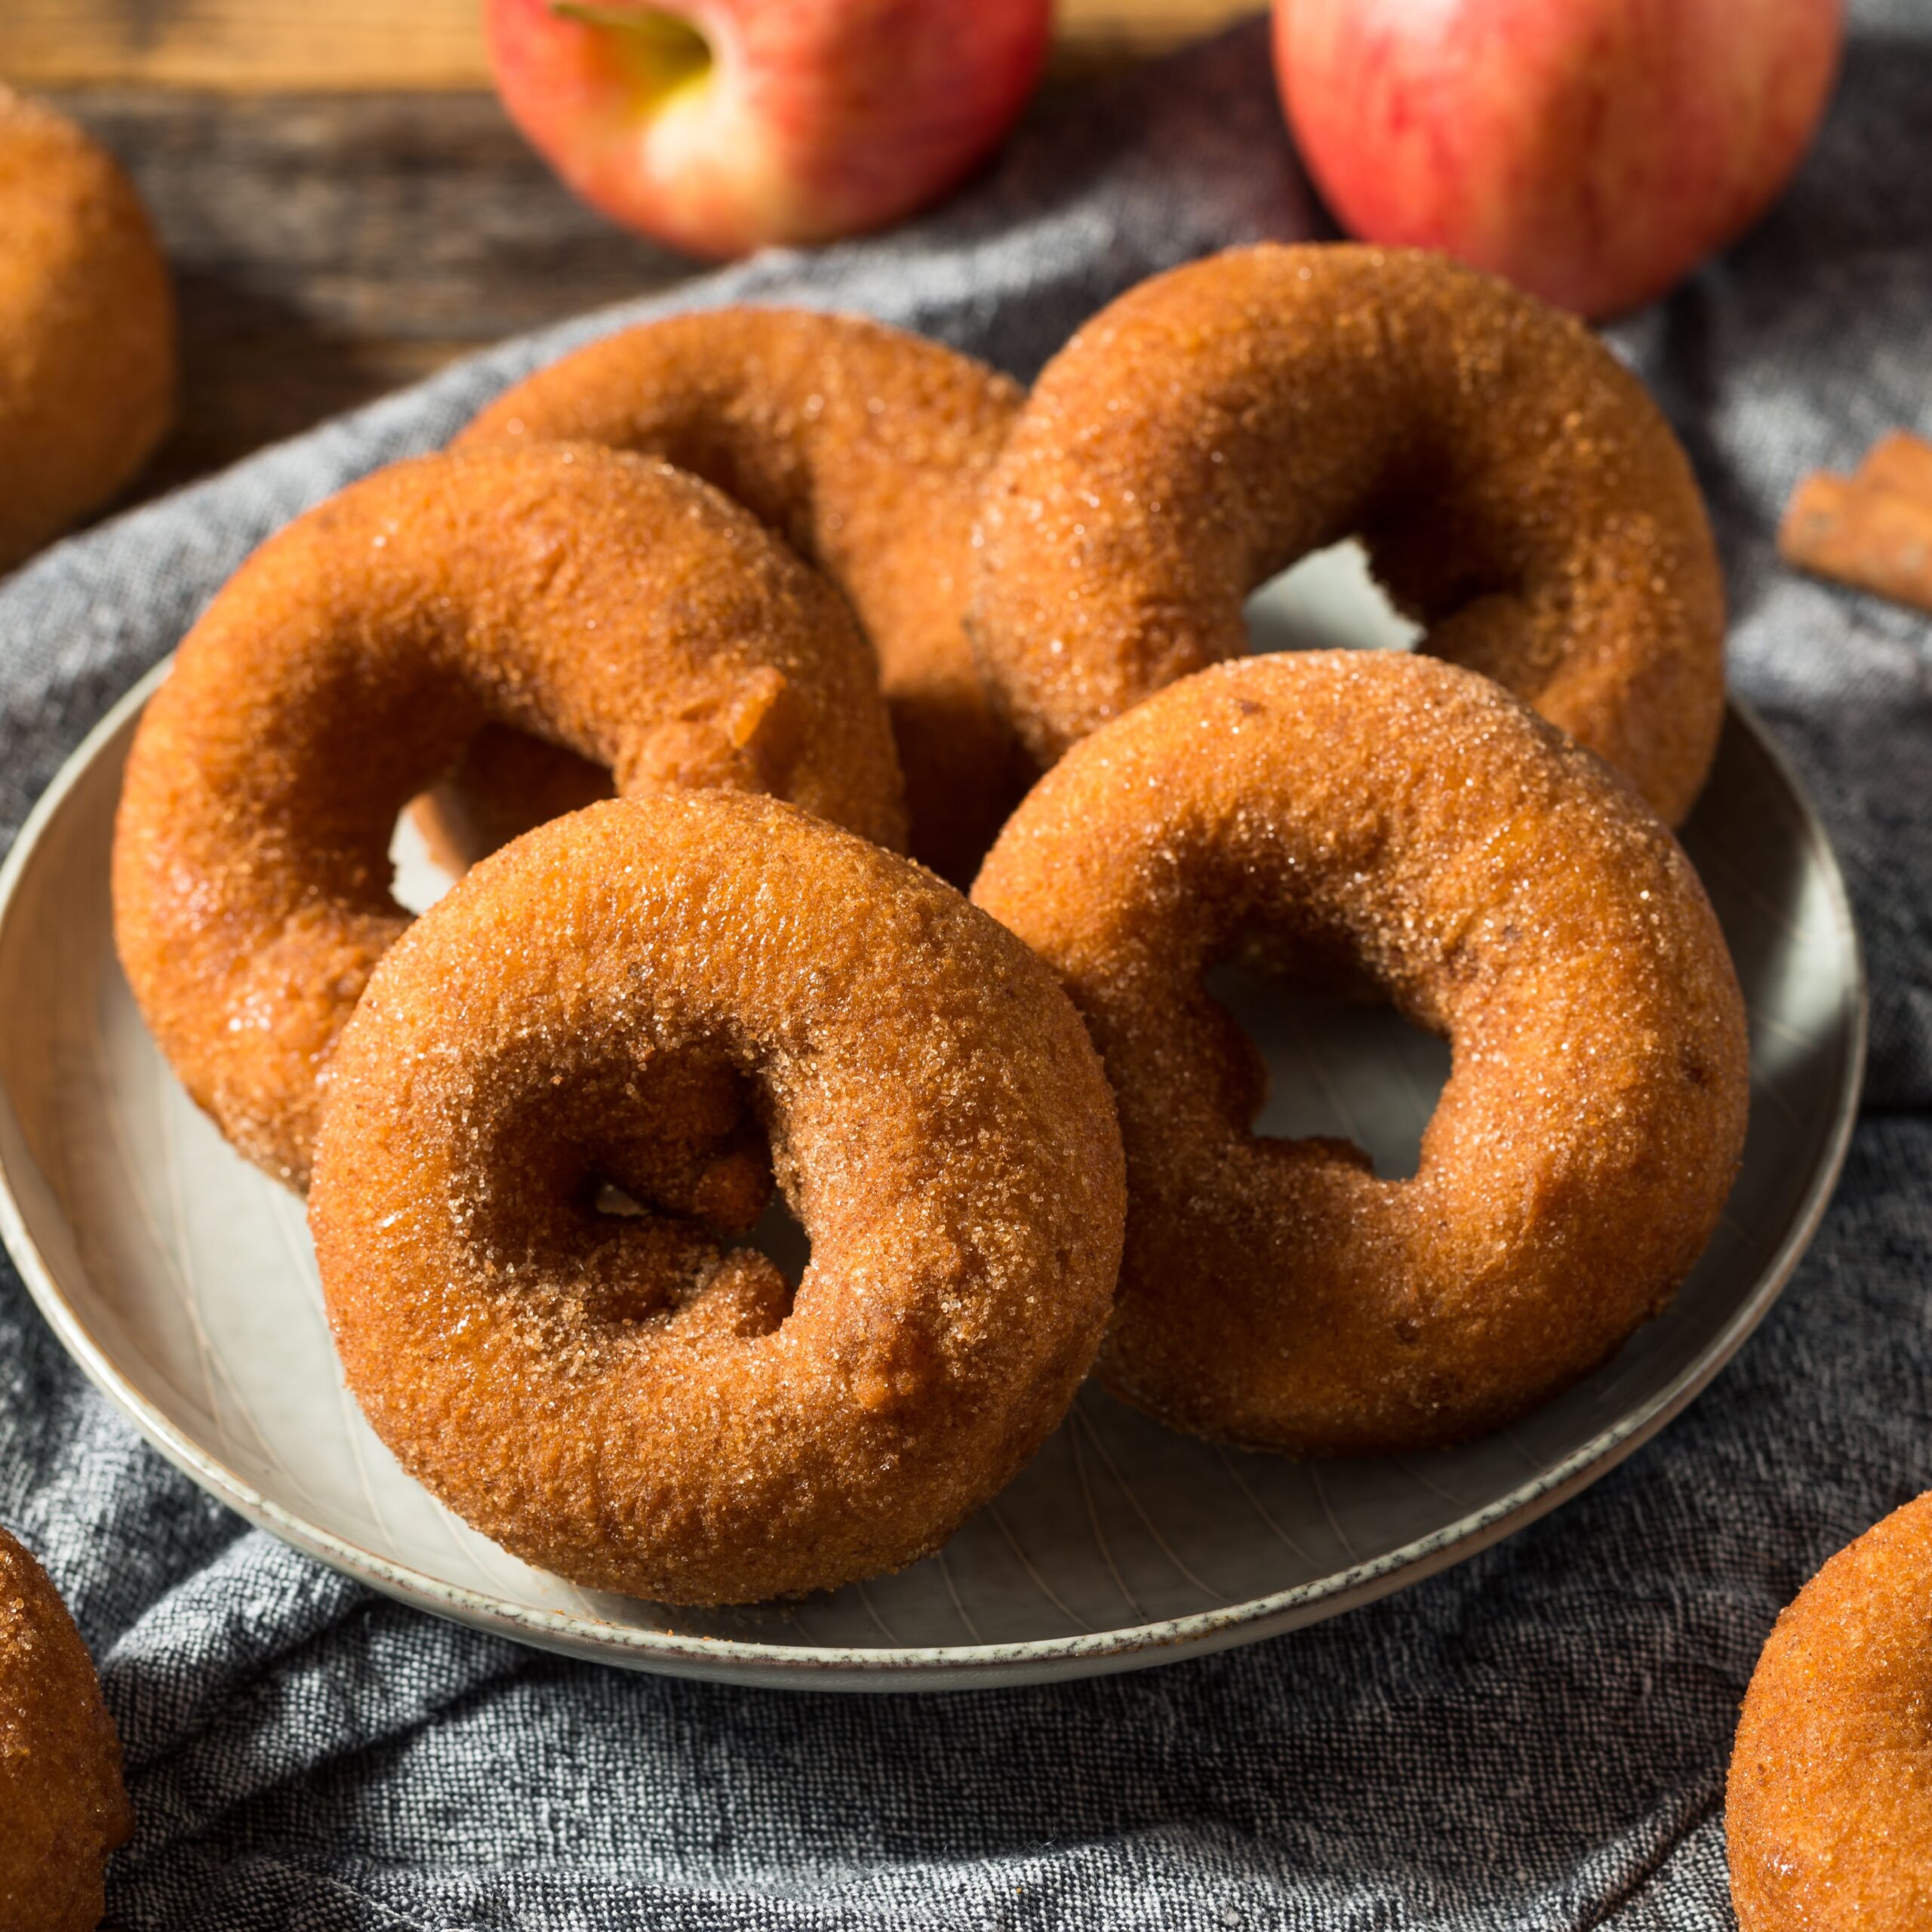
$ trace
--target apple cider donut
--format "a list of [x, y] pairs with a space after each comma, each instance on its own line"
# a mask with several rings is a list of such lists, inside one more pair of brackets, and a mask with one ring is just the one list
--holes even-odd
[[94, 1932], [104, 1911], [103, 1872], [108, 1854], [130, 1836], [133, 1820], [122, 1782], [119, 1743], [92, 1662], [66, 1606], [36, 1559], [5, 1530], [0, 1530], [0, 1923], [13, 1932]]
[[135, 189], [111, 157], [70, 120], [0, 85], [0, 571], [8, 568], [114, 495], [142, 465], [166, 429], [173, 411], [176, 325], [170, 280]]
[[[583, 348], [515, 386], [481, 414], [457, 445], [565, 438], [607, 444], [663, 458], [706, 479], [779, 532], [844, 592], [875, 648], [905, 777], [913, 855], [964, 885], [1027, 782], [1024, 759], [992, 711], [961, 627], [978, 491], [1021, 400], [1017, 386], [983, 364], [932, 341], [856, 316], [746, 306], [677, 316], [628, 329]], [[433, 798], [447, 836], [476, 857], [481, 841], [538, 821], [521, 795], [529, 783], [538, 802], [562, 780], [534, 781], [500, 746], [485, 748]]]
[[[1400, 654], [1324, 652], [1257, 657], [1215, 667], [1166, 689], [1076, 746], [1030, 793], [992, 851], [973, 896], [1054, 966], [1087, 1021], [1117, 1094], [1131, 1199], [1118, 1306], [1100, 1367], [1112, 1390], [1174, 1425], [1213, 1437], [1306, 1454], [1367, 1454], [1446, 1444], [1503, 1424], [1592, 1369], [1670, 1297], [1715, 1228], [1740, 1157], [1748, 1097], [1744, 1011], [1724, 942], [1692, 868], [1669, 831], [1607, 771], [1490, 680], [1441, 662]], [[1283, 963], [1351, 958], [1408, 1020], [1450, 1040], [1453, 1065], [1411, 1180], [1380, 1180], [1351, 1143], [1254, 1136], [1266, 1075], [1253, 1044], [1203, 989], [1204, 972], [1257, 938]]]
[[[1124, 1205], [1121, 1156], [1106, 1081], [1077, 1014], [1027, 949], [928, 872], [777, 801], [695, 792], [605, 802], [534, 830], [472, 871], [385, 956], [341, 1039], [309, 1209], [329, 1313], [349, 1386], [402, 1464], [469, 1522], [517, 1554], [584, 1585], [682, 1604], [744, 1601], [820, 1589], [903, 1565], [931, 1551], [1014, 1475], [1062, 1417], [1097, 1346], [1112, 1300]], [[721, 1073], [743, 1090], [812, 1251], [796, 1293], [762, 1254], [727, 1244], [681, 1182], [725, 1152], [731, 1109], [710, 1109]], [[645, 1211], [599, 1215], [599, 1183], [621, 1187]]]
[[306, 1180], [319, 1105], [318, 1078], [371, 970], [408, 921], [392, 895], [389, 847], [398, 811], [492, 719], [552, 739], [611, 768], [623, 792], [676, 784], [775, 792], [888, 845], [903, 841], [899, 777], [869, 651], [837, 593], [735, 504], [671, 466], [592, 446], [557, 445], [421, 457], [375, 473], [299, 518], [256, 552], [197, 623], [144, 715], [130, 755], [115, 834], [112, 877], [117, 946], [148, 1025], [190, 1093], [245, 1155], [299, 1188]]
[[1780, 1617], [1764, 1649], [1745, 1698], [1728, 1777], [1725, 1820], [1732, 1895], [1740, 1932], [1915, 1932], [1932, 1923], [1932, 1796], [1928, 1786], [1928, 1710], [1932, 1709], [1932, 1494], [1903, 1506], [1829, 1559]]
[[1428, 628], [1421, 649], [1490, 675], [1619, 770], [1672, 825], [1688, 813], [1713, 757], [1723, 711], [1721, 578], [1705, 511], [1685, 457], [1643, 387], [1581, 324], [1502, 282], [1424, 252], [1326, 245], [1241, 248], [1150, 279], [1103, 310], [1047, 365], [1014, 429], [983, 498], [982, 560], [968, 624], [995, 699], [1041, 765], [1159, 687], [1247, 648], [1241, 606], [1251, 590], [1303, 556], [1353, 534], [1364, 542], [1378, 578]]

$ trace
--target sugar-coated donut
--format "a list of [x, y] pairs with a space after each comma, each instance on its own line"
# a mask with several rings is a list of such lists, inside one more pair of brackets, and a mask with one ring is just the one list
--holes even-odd
[[[1077, 1014], [1028, 950], [931, 873], [777, 801], [695, 792], [615, 801], [546, 823], [485, 861], [420, 920], [379, 966], [338, 1049], [309, 1209], [321, 1275], [346, 1378], [376, 1429], [407, 1468], [471, 1523], [518, 1554], [583, 1584], [680, 1603], [742, 1601], [833, 1586], [924, 1555], [1014, 1474], [1061, 1417], [1090, 1362], [1110, 1307], [1124, 1211], [1121, 1157], [1107, 1087]], [[813, 1245], [796, 1296], [762, 1254], [725, 1245], [687, 1182], [732, 1150], [732, 1087], [768, 1133], [778, 1180]], [[644, 1205], [635, 1217], [598, 1214], [593, 1204], [607, 1181]]]
[[0, 571], [8, 568], [114, 495], [143, 464], [170, 423], [175, 386], [175, 319], [169, 277], [143, 208], [126, 175], [99, 145], [64, 116], [0, 85]]
[[[1308, 1454], [1371, 1454], [1446, 1443], [1499, 1426], [1589, 1371], [1668, 1300], [1713, 1232], [1740, 1158], [1748, 1100], [1745, 1015], [1724, 941], [1692, 868], [1667, 829], [1611, 773], [1491, 681], [1441, 661], [1399, 654], [1324, 652], [1247, 658], [1169, 687], [1078, 745], [1035, 787], [990, 854], [973, 897], [1054, 967], [1088, 1024], [1118, 1100], [1131, 1200], [1118, 1306], [1100, 1367], [1115, 1392], [1178, 1426], [1211, 1436]], [[1203, 989], [1205, 969], [1258, 937], [1281, 960], [1352, 958], [1409, 1020], [1451, 1040], [1454, 1062], [1411, 1180], [1380, 1180], [1350, 1143], [1255, 1137], [1266, 1075], [1253, 1044]]]
[[1422, 648], [1493, 676], [1624, 774], [1671, 824], [1685, 815], [1706, 777], [1722, 718], [1723, 586], [1706, 515], [1684, 455], [1642, 386], [1581, 324], [1500, 281], [1426, 253], [1330, 245], [1242, 248], [1152, 278], [1100, 312], [1046, 368], [1015, 425], [983, 497], [981, 568], [968, 623], [995, 698], [1041, 764], [1163, 685], [1247, 649], [1243, 599], [1301, 556], [1353, 534], [1364, 541], [1378, 577], [1429, 629]]
[[91, 1658], [65, 1605], [36, 1559], [11, 1535], [0, 1529], [0, 1923], [11, 1932], [93, 1932], [104, 1911], [103, 1874], [107, 1855], [128, 1838], [134, 1823], [122, 1782], [119, 1745]]
[[158, 1042], [192, 1094], [246, 1156], [299, 1187], [307, 1174], [318, 1106], [318, 1077], [375, 961], [407, 922], [392, 895], [389, 846], [398, 811], [491, 719], [550, 737], [612, 769], [623, 792], [674, 784], [773, 792], [889, 845], [904, 837], [899, 779], [870, 653], [838, 594], [742, 509], [683, 472], [614, 451], [565, 444], [420, 458], [373, 475], [297, 520], [256, 552], [197, 623], [143, 717], [128, 761], [112, 855], [115, 938], [133, 991]]
[[[457, 445], [568, 438], [608, 444], [666, 459], [711, 481], [778, 531], [844, 592], [875, 649], [905, 778], [913, 855], [964, 885], [1026, 784], [1026, 761], [992, 712], [961, 627], [977, 494], [1022, 398], [1017, 386], [983, 364], [936, 343], [857, 317], [797, 309], [734, 308], [652, 321], [592, 343], [520, 383], [481, 413]], [[500, 747], [488, 748], [434, 795], [452, 842], [470, 846], [538, 822], [545, 786], [536, 786], [535, 809], [514, 810], [528, 769]], [[591, 795], [580, 774], [580, 802]]]
[[1750, 1680], [1729, 1769], [1725, 1820], [1732, 1896], [1741, 1932], [1920, 1932], [1932, 1923], [1932, 1494], [1906, 1503], [1830, 1558], [1780, 1617]]

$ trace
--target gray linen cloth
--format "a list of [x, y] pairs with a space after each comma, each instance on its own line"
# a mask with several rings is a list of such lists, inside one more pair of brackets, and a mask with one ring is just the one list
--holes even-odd
[[[1613, 338], [1653, 384], [1690, 447], [1717, 517], [1733, 597], [1732, 673], [1802, 768], [1849, 870], [1870, 959], [1875, 1020], [1869, 1104], [1834, 1210], [1776, 1313], [1690, 1414], [1577, 1502], [1446, 1576], [1310, 1630], [1208, 1660], [1067, 1687], [940, 1697], [827, 1697], [714, 1687], [561, 1662], [398, 1607], [245, 1527], [146, 1450], [72, 1368], [9, 1269], [0, 1276], [0, 1515], [42, 1553], [101, 1664], [141, 1822], [112, 1871], [110, 1922], [126, 1928], [676, 1927], [1707, 1927], [1727, 1925], [1721, 1783], [1738, 1700], [1775, 1613], [1827, 1554], [1932, 1481], [1932, 635], [1922, 617], [1787, 574], [1772, 552], [1776, 513], [1802, 470], [1851, 463], [1883, 428], [1932, 425], [1932, 18], [1906, 5], [1863, 11], [1825, 135], [1780, 210], [1737, 250]], [[1029, 124], [990, 175], [919, 226], [816, 255], [773, 254], [678, 292], [676, 304], [752, 297], [857, 308], [934, 334], [1029, 377], [1085, 313], [1146, 272], [1232, 242], [1313, 232], [1312, 207], [1282, 134], [1257, 25]], [[567, 346], [666, 303], [598, 316], [497, 351], [56, 549], [0, 588], [0, 817], [8, 833], [87, 727], [164, 651], [255, 542], [297, 511], [382, 460], [436, 445], [498, 386]]]

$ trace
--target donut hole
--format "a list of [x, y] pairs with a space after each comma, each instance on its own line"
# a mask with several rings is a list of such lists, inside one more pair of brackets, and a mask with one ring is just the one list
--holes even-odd
[[536, 826], [615, 795], [611, 771], [562, 746], [500, 722], [491, 722], [475, 734], [437, 782], [408, 802], [397, 820], [390, 844], [392, 895], [405, 911], [420, 915], [469, 866]]
[[420, 809], [426, 794], [403, 809], [392, 830], [389, 849], [391, 875], [390, 895], [405, 912], [418, 916], [442, 897], [455, 881], [457, 873], [431, 844]]
[[[737, 1244], [762, 1254], [783, 1275], [794, 1296], [811, 1261], [811, 1237], [781, 1192], [774, 1190], [770, 1202], [755, 1225]], [[593, 1206], [598, 1214], [629, 1219], [645, 1214], [652, 1211], [611, 1181], [599, 1181]]]
[[764, 1214], [742, 1244], [765, 1257], [785, 1278], [795, 1297], [811, 1261], [811, 1243], [808, 1232], [798, 1218], [782, 1191], [775, 1191]]
[[486, 1276], [509, 1288], [573, 1303], [584, 1321], [606, 1327], [670, 1320], [742, 1338], [773, 1333], [789, 1315], [809, 1247], [777, 1192], [758, 1091], [721, 1050], [703, 1044], [665, 1049], [615, 1039], [602, 1044], [574, 1041], [548, 1066], [536, 1055], [474, 1098], [472, 1111], [484, 1122], [452, 1198]]
[[1325, 961], [1318, 969], [1294, 982], [1267, 964], [1275, 949], [1251, 946], [1211, 967], [1203, 982], [1208, 994], [1251, 1043], [1267, 1071], [1249, 1126], [1257, 1137], [1287, 1140], [1340, 1140], [1358, 1149], [1383, 1180], [1412, 1180], [1418, 1171], [1423, 1137], [1451, 1073], [1451, 1044], [1407, 1019], [1358, 971], [1343, 986]]
[[1414, 651], [1426, 627], [1400, 611], [1371, 570], [1367, 549], [1358, 539], [1352, 537], [1304, 556], [1260, 584], [1247, 598], [1244, 609], [1251, 655], [1281, 651], [1339, 648]]

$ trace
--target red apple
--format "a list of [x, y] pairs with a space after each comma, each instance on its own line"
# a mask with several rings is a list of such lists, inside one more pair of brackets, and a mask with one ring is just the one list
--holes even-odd
[[1372, 242], [1438, 248], [1588, 316], [1616, 313], [1660, 294], [1751, 224], [1783, 186], [1817, 128], [1835, 70], [1842, 33], [1842, 0], [1275, 0], [1276, 74], [1291, 128], [1321, 192], [1344, 227]]
[[618, 0], [488, 0], [487, 32], [497, 88], [515, 123], [573, 189], [619, 222], [698, 256], [722, 259], [774, 243], [817, 243], [886, 223], [934, 198], [963, 177], [1003, 137], [1035, 85], [1048, 46], [1051, 0], [680, 0], [658, 7]]

